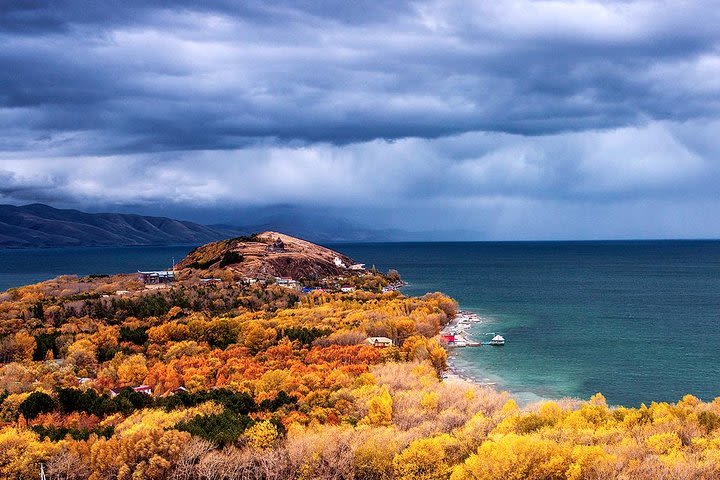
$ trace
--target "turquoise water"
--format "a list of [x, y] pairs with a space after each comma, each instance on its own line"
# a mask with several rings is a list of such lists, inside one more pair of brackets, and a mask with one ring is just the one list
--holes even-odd
[[539, 397], [552, 398], [567, 396], [586, 398], [599, 391], [612, 403], [631, 405], [652, 401], [676, 401], [689, 392], [707, 401], [720, 395], [720, 241], [650, 241], [646, 242], [547, 242], [351, 245], [339, 246], [345, 253], [382, 268], [396, 268], [411, 285], [406, 290], [410, 295], [439, 290], [456, 298], [463, 308], [477, 312], [486, 320], [472, 329], [474, 339], [487, 340], [483, 333], [500, 332], [507, 340], [506, 346], [457, 349], [455, 364], [477, 379], [497, 382], [526, 401]]
[[[457, 299], [463, 308], [473, 310], [485, 319], [472, 330], [477, 340], [487, 339], [484, 333], [497, 332], [506, 337], [507, 345], [499, 348], [486, 347], [459, 349], [453, 361], [476, 379], [496, 382], [524, 400], [569, 396], [586, 398], [600, 390], [611, 403], [631, 405], [652, 401], [675, 401], [689, 392], [707, 401], [720, 395], [720, 241], [640, 242], [541, 242], [338, 244], [330, 246], [358, 260], [385, 270], [395, 267], [410, 284], [404, 291], [412, 295], [441, 290]], [[0, 251], [0, 289], [42, 280], [62, 274], [116, 273], [168, 267], [173, 256], [180, 259], [191, 247], [128, 247], [124, 248], [85, 248]]]

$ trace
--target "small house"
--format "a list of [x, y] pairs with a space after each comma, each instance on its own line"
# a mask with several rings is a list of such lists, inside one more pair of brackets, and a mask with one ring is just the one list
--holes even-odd
[[355, 287], [346, 285], [345, 285], [340, 288], [341, 292], [346, 293], [351, 293], [355, 291]]
[[384, 348], [388, 347], [393, 346], [393, 342], [390, 338], [384, 337], [370, 337], [366, 339], [366, 343], [374, 347], [379, 348]]
[[139, 385], [141, 386], [133, 387], [133, 391], [140, 393], [144, 393], [148, 395], [152, 395], [152, 389], [150, 386], [146, 385]]
[[[152, 395], [152, 388], [147, 385], [141, 385], [139, 386], [131, 387], [134, 392], [143, 393], [148, 395]], [[115, 397], [121, 393], [126, 387], [111, 389], [110, 392], [111, 397]]]
[[360, 271], [365, 270], [365, 264], [357, 263], [359, 264], [354, 264], [347, 268], [351, 269], [349, 270]]
[[275, 277], [275, 284], [281, 287], [299, 291], [301, 287], [299, 282], [289, 277]]

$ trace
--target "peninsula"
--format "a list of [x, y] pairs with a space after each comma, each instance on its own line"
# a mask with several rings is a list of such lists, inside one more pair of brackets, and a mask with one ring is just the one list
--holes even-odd
[[447, 340], [439, 334], [459, 318], [456, 301], [438, 292], [410, 298], [397, 291], [402, 282], [396, 272], [380, 273], [338, 252], [275, 231], [263, 233], [211, 243], [194, 250], [173, 269], [113, 275], [66, 276], [0, 293], [0, 478], [35, 478], [42, 472], [48, 479], [398, 479], [486, 479], [717, 478], [720, 474], [720, 402], [705, 403], [689, 395], [674, 404], [657, 403], [639, 408], [609, 407], [600, 393], [587, 401], [566, 399], [519, 407], [509, 395], [481, 385], [445, 377]]

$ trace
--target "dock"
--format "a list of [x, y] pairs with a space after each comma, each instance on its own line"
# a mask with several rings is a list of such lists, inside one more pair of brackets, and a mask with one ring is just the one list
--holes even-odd
[[466, 311], [459, 311], [454, 319], [440, 331], [440, 336], [446, 343], [448, 348], [480, 347], [484, 345], [493, 346], [503, 346], [506, 340], [501, 336], [495, 333], [487, 333], [484, 335], [493, 335], [492, 340], [483, 342], [470, 339], [466, 331], [474, 324], [482, 323], [482, 319], [475, 313]]

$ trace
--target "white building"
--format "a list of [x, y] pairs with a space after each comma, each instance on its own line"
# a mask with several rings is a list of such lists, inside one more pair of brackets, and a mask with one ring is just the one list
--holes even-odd
[[275, 282], [278, 286], [291, 289], [298, 290], [302, 287], [299, 282], [289, 277], [275, 277]]
[[393, 342], [390, 338], [384, 337], [370, 337], [366, 339], [366, 343], [367, 343], [374, 347], [379, 348], [383, 348], [393, 346]]

